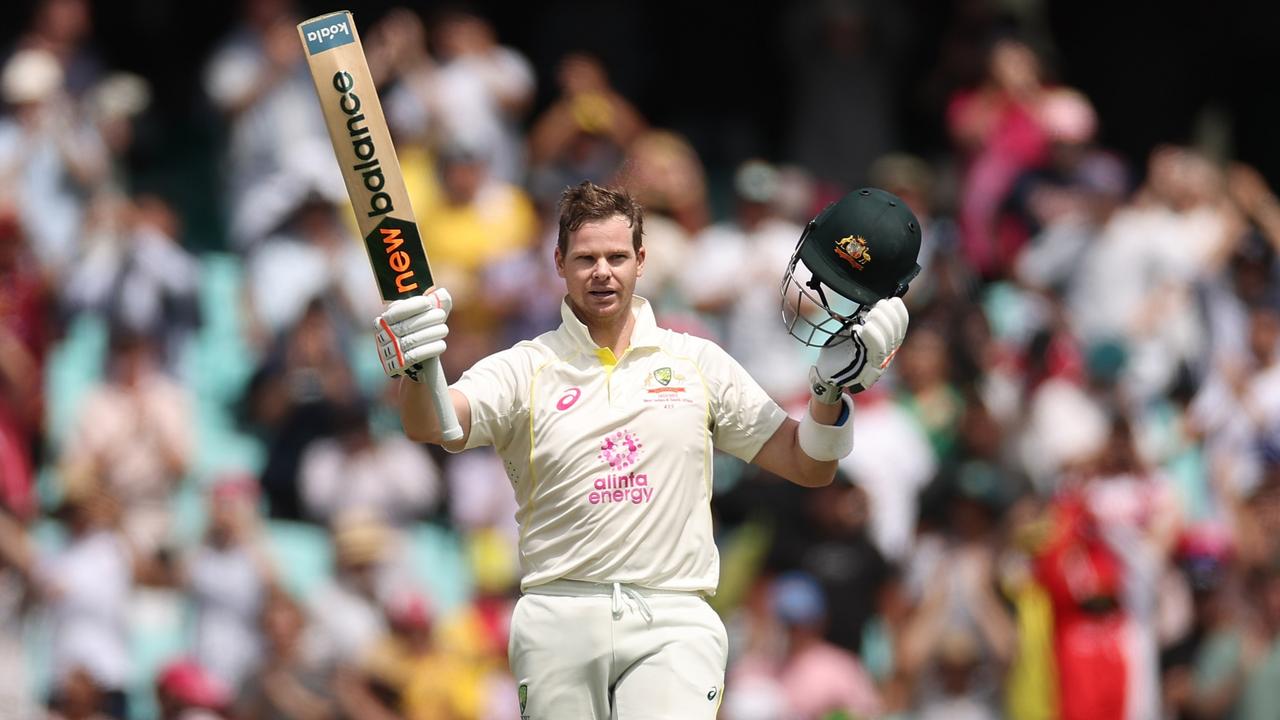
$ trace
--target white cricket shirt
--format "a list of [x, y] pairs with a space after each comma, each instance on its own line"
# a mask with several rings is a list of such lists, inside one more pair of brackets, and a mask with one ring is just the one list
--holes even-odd
[[657, 327], [649, 303], [636, 296], [631, 306], [636, 319], [630, 347], [617, 359], [609, 348], [599, 348], [565, 302], [560, 328], [479, 361], [452, 387], [465, 395], [471, 406], [471, 426], [466, 448], [493, 445], [503, 460], [516, 492], [523, 590], [558, 579], [606, 583], [621, 582], [657, 589], [715, 593], [720, 565], [712, 534], [710, 507], [713, 447], [750, 462], [787, 416], [735, 360], [712, 342]]

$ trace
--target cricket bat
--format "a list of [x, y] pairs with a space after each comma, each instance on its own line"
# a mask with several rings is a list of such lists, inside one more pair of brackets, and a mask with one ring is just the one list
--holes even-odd
[[[384, 115], [350, 11], [340, 11], [308, 19], [297, 27], [335, 152], [383, 302], [388, 302], [430, 292], [434, 282]], [[423, 371], [445, 441], [462, 438], [438, 357], [423, 362]]]

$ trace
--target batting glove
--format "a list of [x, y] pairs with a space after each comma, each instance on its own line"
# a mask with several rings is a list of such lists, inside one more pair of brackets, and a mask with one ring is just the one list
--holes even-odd
[[878, 380], [897, 352], [905, 336], [909, 320], [907, 309], [901, 299], [896, 297], [879, 301], [867, 313], [860, 324], [849, 324], [834, 334], [821, 350], [816, 364], [810, 367], [810, 380], [812, 393], [821, 403], [834, 404], [840, 401], [841, 391], [845, 387], [856, 393], [868, 389]]
[[395, 301], [375, 320], [379, 357], [384, 371], [390, 378], [404, 375], [416, 381], [420, 364], [443, 353], [446, 348], [445, 338], [449, 332], [446, 321], [453, 302], [447, 290], [438, 288], [427, 294]]

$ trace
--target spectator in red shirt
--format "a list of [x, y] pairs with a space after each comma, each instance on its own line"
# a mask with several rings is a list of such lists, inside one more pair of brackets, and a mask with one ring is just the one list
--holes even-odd
[[21, 518], [30, 517], [35, 508], [32, 490], [33, 472], [43, 419], [43, 368], [49, 334], [49, 323], [46, 287], [31, 255], [23, 229], [14, 210], [3, 206], [0, 210], [0, 504]]

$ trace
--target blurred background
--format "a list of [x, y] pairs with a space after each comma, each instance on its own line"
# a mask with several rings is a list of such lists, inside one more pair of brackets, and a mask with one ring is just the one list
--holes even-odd
[[[778, 285], [804, 221], [846, 191], [872, 184], [901, 195], [923, 222], [922, 273], [907, 296], [913, 329], [887, 378], [858, 399], [857, 446], [831, 487], [803, 491], [728, 458], [717, 458], [715, 513], [723, 576], [714, 604], [729, 628], [731, 657], [721, 716], [730, 720], [870, 718], [1128, 720], [1280, 717], [1280, 199], [1280, 96], [1264, 72], [1280, 65], [1274, 4], [1036, 0], [822, 0], [785, 3], [564, 2], [516, 4], [352, 2], [437, 277], [457, 298], [445, 367], [453, 379], [480, 357], [556, 326], [561, 291], [551, 263], [559, 191], [583, 179], [628, 186], [645, 207], [649, 262], [639, 292], [653, 301], [662, 324], [720, 342], [787, 408], [804, 406], [808, 355], [781, 330]], [[405, 440], [369, 332], [380, 307], [297, 39], [295, 22], [338, 7], [283, 0], [208, 2], [29, 0], [15, 4], [0, 35], [0, 719], [509, 719], [521, 714], [505, 657], [510, 610], [518, 591], [513, 494], [500, 460], [488, 450], [448, 456]]]

